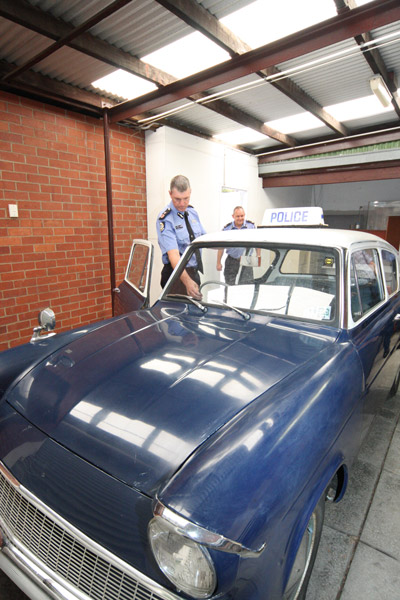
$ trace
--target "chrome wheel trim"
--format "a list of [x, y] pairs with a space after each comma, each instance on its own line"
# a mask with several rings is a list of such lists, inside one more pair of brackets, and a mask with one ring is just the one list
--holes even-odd
[[302, 588], [303, 583], [308, 572], [312, 555], [317, 538], [317, 515], [315, 510], [311, 516], [304, 533], [290, 574], [283, 598], [283, 600], [296, 600]]

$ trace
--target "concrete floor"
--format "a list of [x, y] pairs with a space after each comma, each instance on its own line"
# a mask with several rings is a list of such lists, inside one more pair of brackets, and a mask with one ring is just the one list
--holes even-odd
[[[337, 504], [327, 503], [320, 547], [310, 582], [306, 600], [400, 600], [400, 388], [395, 396], [384, 400], [382, 407], [373, 420], [358, 457], [354, 464], [349, 478], [348, 489], [342, 501]], [[0, 571], [0, 600], [29, 600], [26, 596]], [[387, 390], [382, 388], [382, 398], [386, 398]]]

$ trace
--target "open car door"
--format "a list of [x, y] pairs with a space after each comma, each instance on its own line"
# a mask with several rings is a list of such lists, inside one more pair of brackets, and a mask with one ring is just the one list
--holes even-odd
[[154, 248], [152, 243], [146, 240], [141, 240], [137, 239], [133, 241], [124, 280], [119, 286], [113, 290], [114, 296], [114, 314], [119, 315], [140, 309], [145, 308], [149, 305], [149, 292]]

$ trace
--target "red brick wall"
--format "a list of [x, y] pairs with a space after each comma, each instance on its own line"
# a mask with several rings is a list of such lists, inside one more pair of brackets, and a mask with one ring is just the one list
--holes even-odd
[[[111, 307], [103, 128], [102, 121], [8, 94], [0, 92], [0, 350], [29, 341], [39, 310], [49, 305], [55, 312], [59, 332], [110, 317]], [[144, 135], [131, 129], [112, 125], [110, 137], [113, 196], [114, 240], [117, 283], [122, 281], [132, 238], [147, 238]], [[9, 218], [8, 204], [18, 205], [19, 218]]]

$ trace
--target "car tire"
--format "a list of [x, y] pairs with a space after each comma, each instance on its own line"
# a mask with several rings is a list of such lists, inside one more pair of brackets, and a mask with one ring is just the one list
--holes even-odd
[[324, 494], [319, 501], [314, 510], [310, 518], [300, 543], [288, 582], [283, 595], [283, 600], [304, 600], [319, 546], [324, 519], [326, 494]]

